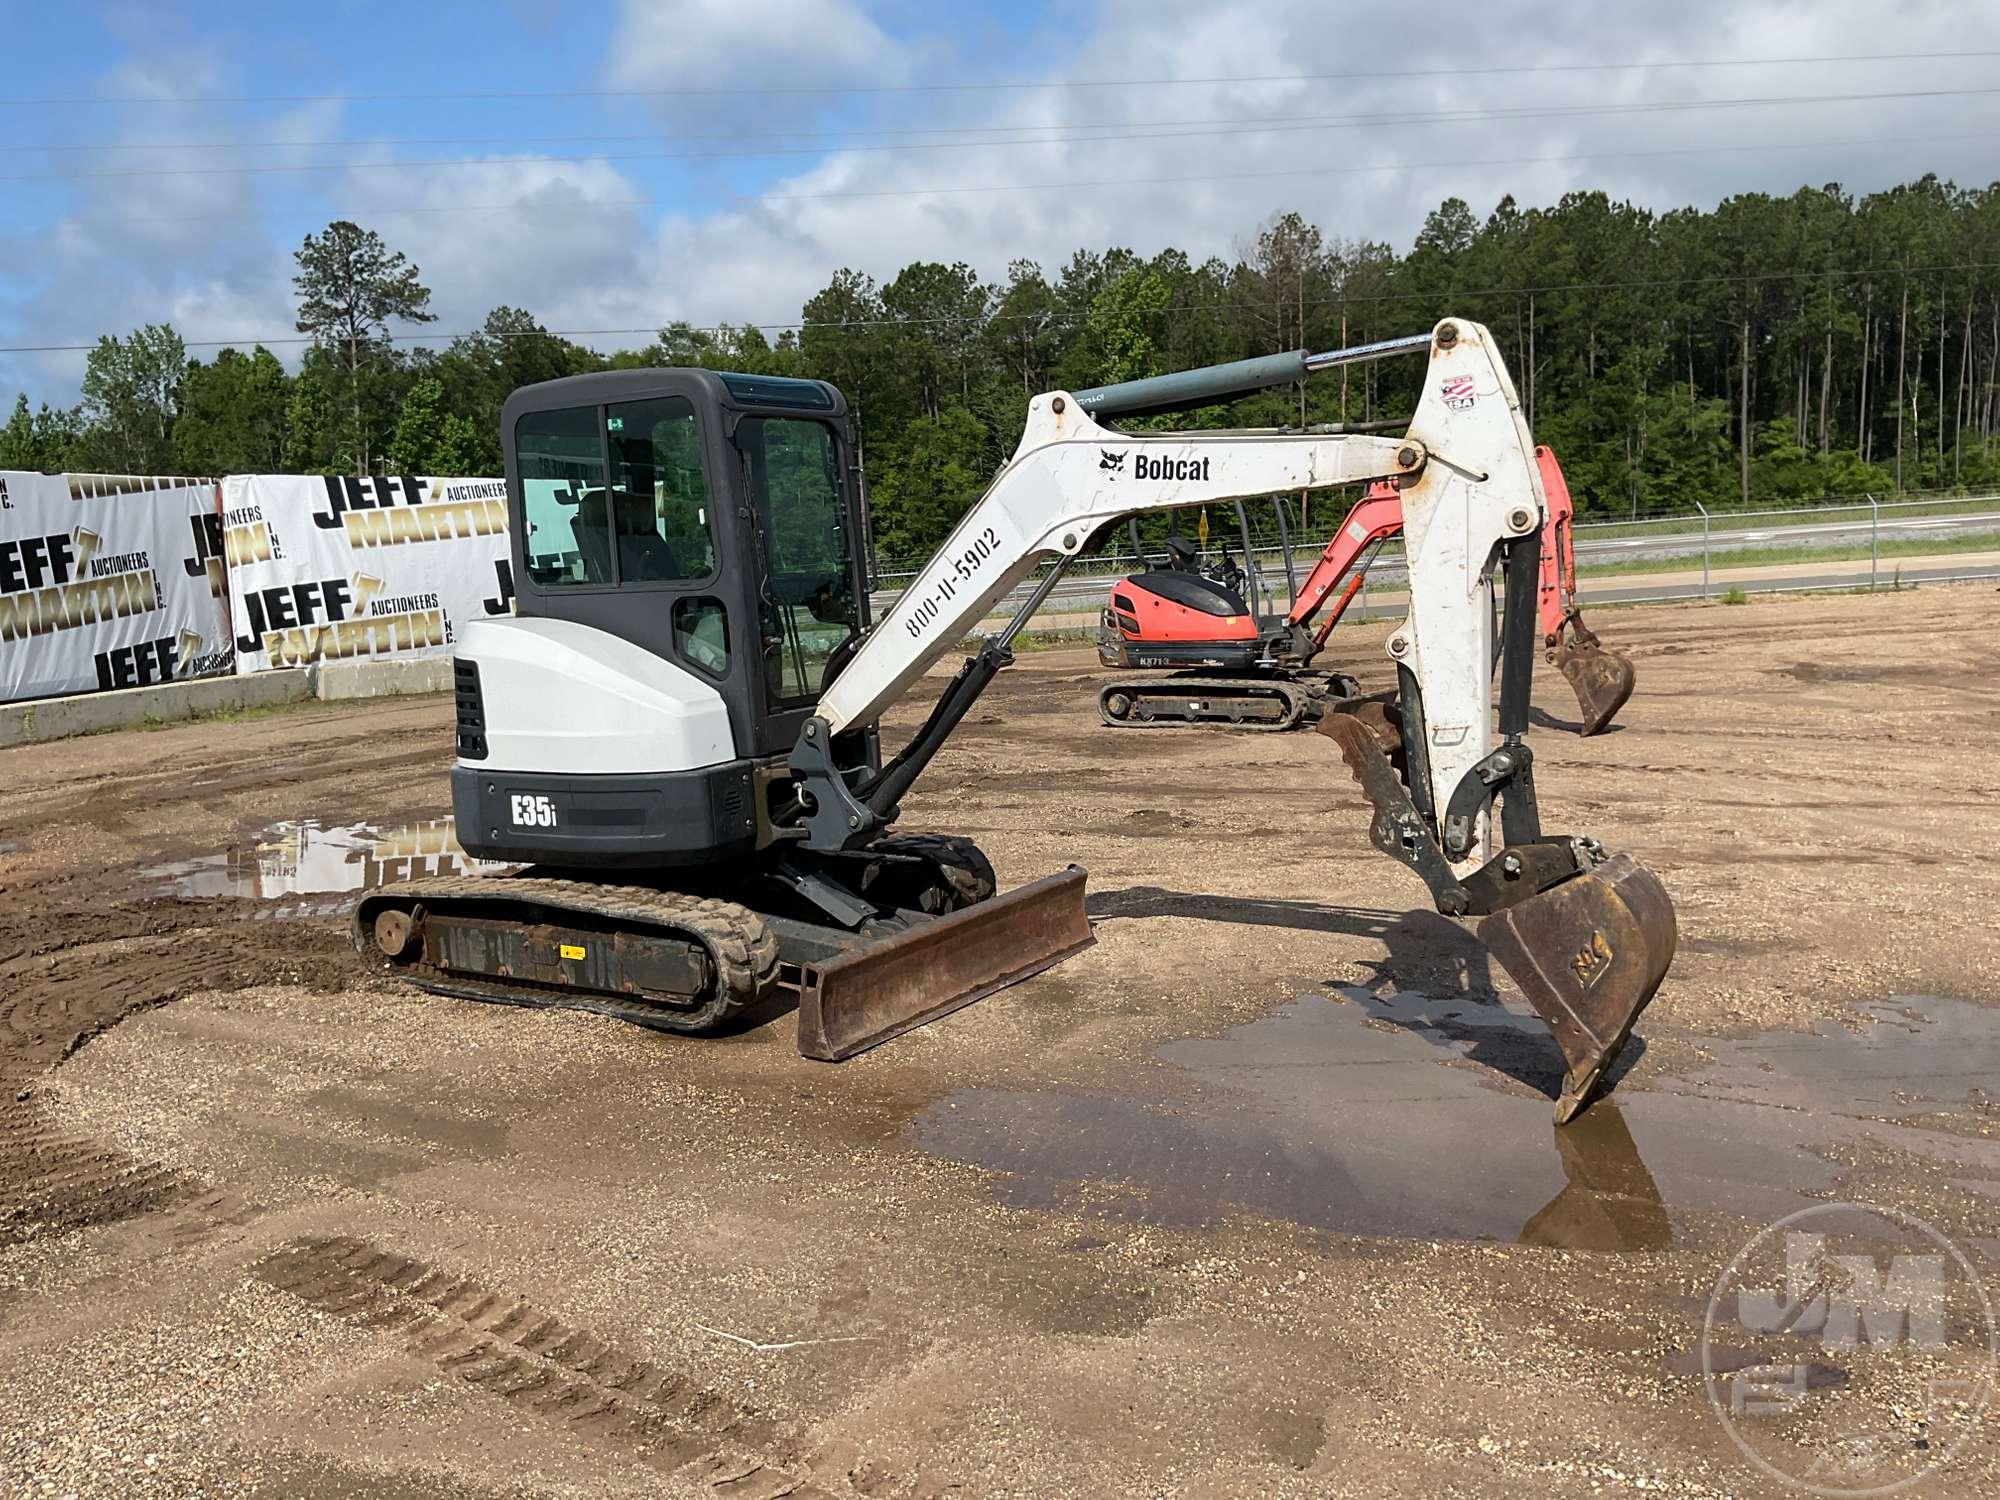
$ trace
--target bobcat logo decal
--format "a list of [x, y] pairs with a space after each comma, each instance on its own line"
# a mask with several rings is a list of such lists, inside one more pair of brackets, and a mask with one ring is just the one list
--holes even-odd
[[1126, 456], [1124, 451], [1101, 450], [1100, 449], [1100, 468], [1115, 477], [1123, 472]]

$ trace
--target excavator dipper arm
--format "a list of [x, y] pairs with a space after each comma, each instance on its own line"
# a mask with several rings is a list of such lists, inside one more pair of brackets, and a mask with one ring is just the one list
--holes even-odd
[[1573, 534], [1573, 506], [1562, 471], [1552, 451], [1545, 446], [1535, 449], [1547, 510], [1538, 599], [1538, 612], [1547, 660], [1557, 668], [1575, 691], [1581, 715], [1578, 733], [1587, 737], [1605, 728], [1633, 693], [1637, 675], [1628, 659], [1605, 648], [1599, 638], [1585, 626], [1578, 603]]

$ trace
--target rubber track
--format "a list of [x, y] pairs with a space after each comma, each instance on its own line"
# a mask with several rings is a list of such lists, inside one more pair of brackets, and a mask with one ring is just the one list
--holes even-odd
[[681, 1378], [521, 1298], [419, 1259], [392, 1253], [359, 1238], [343, 1237], [296, 1239], [268, 1256], [253, 1271], [259, 1280], [353, 1326], [395, 1339], [403, 1350], [501, 1400], [719, 1496], [740, 1500], [827, 1500], [850, 1489], [826, 1489], [805, 1472], [807, 1454], [767, 1418], [742, 1410], [728, 1398]]
[[414, 965], [396, 965], [396, 970], [427, 990], [457, 997], [536, 1008], [580, 1009], [664, 1031], [695, 1032], [710, 1030], [763, 998], [778, 980], [779, 941], [755, 911], [734, 902], [676, 892], [530, 876], [432, 878], [386, 887], [367, 896], [356, 906], [353, 927], [355, 945], [363, 954], [381, 958], [370, 925], [376, 912], [394, 903], [467, 901], [516, 903], [635, 926], [675, 929], [699, 941], [710, 956], [721, 983], [717, 994], [698, 1006], [680, 1009], [608, 994], [453, 975]]
[[935, 834], [892, 835], [878, 840], [870, 848], [892, 853], [916, 855], [930, 862], [953, 893], [953, 910], [962, 909], [990, 899], [997, 891], [997, 877], [989, 860], [971, 839], [958, 836]]
[[[1167, 677], [1111, 682], [1100, 691], [1098, 704], [1103, 724], [1122, 729], [1182, 728], [1211, 726], [1260, 732], [1284, 732], [1300, 726], [1321, 695], [1316, 689], [1275, 680], [1179, 678]], [[1110, 695], [1121, 693], [1140, 700], [1146, 697], [1181, 698], [1196, 696], [1253, 701], [1263, 699], [1281, 699], [1289, 710], [1286, 717], [1269, 720], [1234, 720], [1223, 712], [1196, 718], [1172, 715], [1149, 719], [1139, 717], [1136, 710], [1124, 718], [1113, 717], [1106, 705]]]

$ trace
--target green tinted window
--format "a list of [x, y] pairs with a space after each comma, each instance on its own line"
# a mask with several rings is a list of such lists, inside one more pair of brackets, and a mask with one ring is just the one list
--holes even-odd
[[763, 672], [772, 701], [814, 700], [823, 689], [827, 664], [858, 627], [839, 451], [832, 429], [822, 422], [792, 418], [755, 418], [742, 422], [736, 439], [745, 457], [766, 581], [761, 618]]
[[715, 677], [726, 676], [729, 660], [729, 646], [726, 610], [721, 601], [710, 595], [676, 600], [672, 618], [676, 651], [682, 658]]
[[737, 402], [747, 405], [780, 406], [805, 409], [832, 410], [834, 403], [826, 388], [817, 381], [785, 377], [750, 375], [724, 371], [720, 377], [730, 394]]
[[611, 456], [612, 519], [617, 541], [618, 573], [620, 583], [689, 581], [708, 577], [715, 569], [715, 550], [708, 488], [702, 462], [700, 435], [693, 408], [684, 398], [670, 397], [608, 406], [605, 416], [607, 445]]
[[612, 581], [609, 538], [604, 526], [602, 499], [605, 477], [595, 406], [526, 413], [516, 424], [515, 441], [527, 529], [524, 550], [527, 570], [537, 585], [607, 584]]

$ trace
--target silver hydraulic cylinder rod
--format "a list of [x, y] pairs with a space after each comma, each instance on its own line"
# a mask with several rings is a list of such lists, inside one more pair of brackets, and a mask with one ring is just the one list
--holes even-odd
[[1314, 354], [1298, 350], [1109, 385], [1073, 393], [1079, 407], [1094, 418], [1149, 415], [1209, 405], [1260, 390], [1298, 382], [1313, 373], [1338, 366], [1362, 363], [1428, 349], [1431, 335], [1419, 334]]

